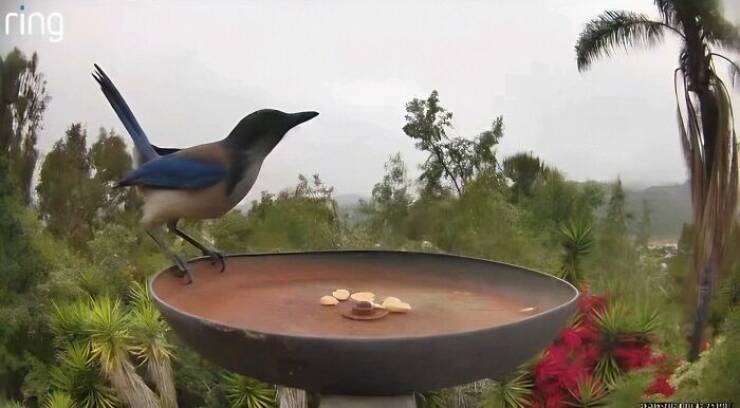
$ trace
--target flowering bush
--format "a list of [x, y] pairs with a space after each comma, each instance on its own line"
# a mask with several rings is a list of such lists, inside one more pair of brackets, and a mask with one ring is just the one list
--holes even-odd
[[659, 394], [666, 397], [672, 395], [674, 391], [668, 380], [674, 367], [666, 355], [655, 351], [652, 345], [651, 336], [656, 316], [650, 312], [634, 313], [615, 303], [609, 303], [605, 297], [584, 293], [579, 300], [578, 314], [570, 326], [562, 330], [555, 342], [550, 346], [528, 371], [532, 385], [526, 400], [530, 403], [516, 405], [540, 408], [583, 407], [594, 407], [603, 404], [603, 399], [620, 376], [631, 371], [649, 368], [655, 371], [655, 378], [644, 392], [646, 396]]

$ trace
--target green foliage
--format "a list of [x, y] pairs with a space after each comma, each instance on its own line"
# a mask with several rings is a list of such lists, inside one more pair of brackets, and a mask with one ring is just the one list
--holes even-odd
[[26, 408], [26, 407], [23, 403], [16, 401], [0, 401], [0, 408]]
[[648, 399], [643, 395], [645, 390], [653, 379], [653, 373], [649, 370], [640, 370], [627, 373], [621, 376], [611, 385], [609, 393], [604, 400], [604, 405], [608, 407], [619, 408], [634, 408]]
[[728, 314], [724, 323], [721, 328], [721, 334], [711, 349], [701, 355], [700, 359], [688, 367], [689, 373], [682, 378], [676, 398], [682, 400], [734, 401], [740, 393], [740, 348], [740, 307], [735, 306]]
[[45, 400], [43, 408], [76, 408], [77, 406], [72, 399], [70, 395], [59, 391], [53, 393]]
[[624, 303], [613, 301], [605, 309], [594, 311], [594, 319], [600, 331], [604, 336], [607, 342], [616, 342], [626, 336], [635, 341], [646, 340], [649, 336], [655, 332], [658, 319], [657, 312], [645, 307], [636, 310], [632, 308], [627, 307]]
[[234, 211], [228, 216], [215, 221], [208, 227], [217, 247], [230, 251], [304, 250], [311, 249], [329, 249], [338, 247], [337, 234], [339, 230], [339, 221], [331, 191], [316, 174], [311, 182], [304, 176], [299, 176], [299, 185], [292, 191], [285, 191], [275, 195], [264, 193], [260, 201], [252, 203], [252, 207], [246, 215]]
[[545, 231], [549, 240], [554, 244], [559, 244], [560, 238], [558, 231], [561, 225], [567, 224], [573, 220], [585, 223], [594, 223], [596, 216], [596, 210], [603, 204], [604, 194], [602, 188], [599, 184], [590, 182], [582, 183], [567, 181], [561, 173], [555, 169], [550, 169], [537, 179], [532, 190], [531, 197], [521, 202], [520, 206], [527, 210], [526, 214], [529, 228], [535, 231]]
[[533, 234], [524, 227], [522, 214], [519, 209], [508, 203], [500, 192], [490, 189], [485, 184], [473, 182], [459, 199], [433, 200], [419, 200], [412, 206], [407, 225], [407, 237], [414, 241], [428, 241], [445, 252], [489, 258], [541, 268], [547, 268], [546, 259], [541, 252], [547, 250], [541, 246]]
[[574, 407], [583, 408], [588, 408], [604, 406], [604, 400], [607, 395], [607, 390], [604, 385], [592, 376], [586, 376], [577, 381], [576, 389], [569, 391], [574, 401], [570, 405]]
[[40, 181], [36, 189], [39, 197], [39, 210], [49, 230], [58, 237], [66, 238], [76, 249], [85, 249], [85, 245], [93, 236], [95, 227], [125, 216], [126, 211], [133, 211], [135, 200], [133, 191], [129, 189], [113, 189], [113, 183], [131, 169], [132, 161], [121, 138], [112, 132], [106, 133], [103, 128], [97, 141], [88, 151], [87, 144], [87, 132], [81, 124], [73, 124], [67, 131], [64, 139], [57, 142], [48, 154], [41, 168]]
[[100, 372], [88, 346], [80, 343], [71, 343], [58, 354], [58, 363], [51, 371], [53, 388], [70, 396], [79, 408], [115, 408], [119, 407], [119, 401], [113, 389], [108, 385]]
[[503, 119], [500, 115], [492, 122], [491, 129], [483, 132], [472, 140], [460, 137], [450, 138], [447, 133], [452, 127], [451, 121], [453, 114], [440, 105], [438, 93], [435, 89], [426, 100], [416, 98], [406, 104], [406, 125], [402, 128], [405, 134], [416, 141], [416, 147], [429, 155], [421, 167], [422, 195], [437, 198], [446, 196], [450, 188], [454, 188], [458, 195], [462, 195], [466, 185], [480, 175], [489, 171], [496, 172], [497, 160], [495, 154], [495, 148], [503, 135]]
[[562, 263], [560, 271], [560, 276], [574, 285], [579, 286], [585, 282], [585, 278], [581, 265], [581, 261], [583, 257], [590, 253], [594, 243], [594, 240], [591, 225], [584, 222], [572, 222], [561, 227], [560, 231], [562, 238], [562, 244], [564, 251], [562, 257]]
[[23, 207], [14, 181], [10, 176], [6, 159], [0, 155], [0, 396], [20, 397], [20, 390], [26, 376], [38, 360], [46, 361], [51, 359], [53, 351], [50, 344], [50, 335], [46, 327], [45, 312], [46, 301], [49, 288], [46, 285], [49, 278], [52, 265], [40, 245], [45, 244], [45, 240], [39, 237], [42, 233], [41, 225], [33, 219], [29, 209]]
[[531, 197], [535, 184], [544, 173], [550, 171], [540, 159], [531, 153], [521, 152], [508, 157], [503, 162], [504, 175], [512, 181], [511, 191], [512, 191], [514, 202], [518, 202], [524, 197]]
[[484, 397], [482, 406], [485, 408], [526, 408], [532, 405], [532, 390], [534, 386], [530, 373], [523, 371], [513, 376], [509, 381], [502, 383], [494, 382], [487, 391]]
[[[146, 287], [142, 285], [134, 285], [130, 295], [131, 304], [127, 307], [121, 301], [105, 296], [80, 300], [55, 307], [52, 322], [52, 328], [59, 353], [56, 365], [52, 373], [52, 388], [70, 394], [77, 403], [85, 402], [86, 406], [117, 406], [117, 400], [126, 405], [150, 407], [158, 400], [162, 407], [176, 407], [175, 392], [170, 363], [172, 351], [166, 336], [168, 329], [150, 301]], [[136, 371], [134, 363], [140, 363], [146, 367], [147, 377], [155, 385], [159, 395], [155, 395]]]
[[362, 209], [368, 216], [367, 223], [370, 233], [384, 243], [396, 245], [403, 241], [403, 237], [405, 222], [409, 214], [409, 208], [412, 202], [410, 191], [411, 183], [407, 175], [407, 168], [398, 152], [385, 163], [385, 173], [382, 180], [373, 187], [371, 202], [364, 205]]
[[39, 62], [38, 54], [34, 53], [29, 60], [18, 48], [15, 48], [4, 57], [0, 57], [0, 157], [8, 160], [9, 170], [13, 182], [18, 185], [21, 199], [26, 204], [31, 203], [31, 186], [36, 165], [39, 155], [36, 145], [38, 134], [42, 124], [43, 114], [50, 99], [46, 91], [46, 81], [43, 74], [38, 70]]
[[422, 393], [415, 393], [415, 398], [418, 408], [445, 408], [448, 406], [447, 401], [447, 397], [444, 391], [429, 391]]
[[223, 376], [225, 394], [231, 408], [268, 408], [276, 406], [276, 387], [247, 377], [232, 373], [228, 373]]

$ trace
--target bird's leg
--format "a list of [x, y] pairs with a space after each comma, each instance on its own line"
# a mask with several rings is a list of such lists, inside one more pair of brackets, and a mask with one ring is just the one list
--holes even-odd
[[181, 274], [180, 277], [186, 277], [186, 284], [192, 283], [192, 277], [188, 266], [164, 241], [161, 236], [161, 230], [158, 226], [153, 228], [147, 229], [147, 233], [167, 256], [174, 262]]
[[173, 221], [168, 224], [169, 229], [174, 233], [201, 251], [204, 256], [211, 258], [212, 264], [219, 262], [221, 263], [221, 267], [220, 272], [223, 272], [225, 269], [225, 259], [224, 255], [220, 251], [213, 249], [209, 248], [198, 241], [181, 230], [177, 226], [177, 221]]

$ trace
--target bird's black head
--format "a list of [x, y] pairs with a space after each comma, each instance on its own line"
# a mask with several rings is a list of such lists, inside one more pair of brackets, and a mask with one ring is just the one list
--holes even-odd
[[270, 109], [263, 109], [252, 113], [245, 117], [239, 122], [226, 139], [227, 143], [240, 150], [258, 153], [268, 154], [282, 139], [287, 132], [294, 127], [315, 117], [319, 114], [313, 111], [293, 113], [286, 113], [278, 110]]

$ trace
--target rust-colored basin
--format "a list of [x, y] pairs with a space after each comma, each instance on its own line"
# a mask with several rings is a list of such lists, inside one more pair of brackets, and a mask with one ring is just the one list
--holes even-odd
[[[177, 334], [203, 356], [227, 369], [268, 382], [329, 394], [366, 395], [391, 395], [457, 385], [483, 378], [500, 378], [550, 343], [573, 310], [579, 292], [570, 284], [553, 277], [506, 264], [448, 255], [382, 251], [336, 251], [320, 252], [242, 255], [228, 257], [225, 272], [221, 273], [205, 259], [191, 260], [193, 283], [188, 286], [168, 268], [152, 278], [151, 289], [155, 302]], [[362, 321], [342, 318], [342, 310], [349, 305], [321, 306], [318, 299], [338, 288], [376, 293], [379, 297], [396, 296], [413, 306], [409, 314], [391, 314], [378, 320]]]

